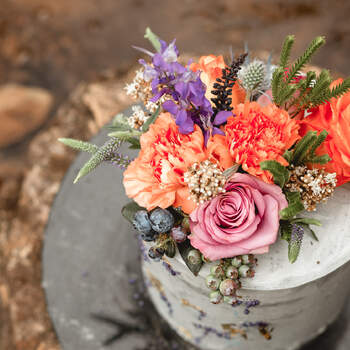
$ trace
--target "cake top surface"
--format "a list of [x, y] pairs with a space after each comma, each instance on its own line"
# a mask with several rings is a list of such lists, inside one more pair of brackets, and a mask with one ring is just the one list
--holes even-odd
[[[244, 289], [272, 290], [290, 288], [296, 287], [322, 277], [335, 270], [350, 260], [350, 184], [346, 184], [336, 189], [332, 198], [329, 199], [327, 203], [319, 205], [316, 212], [306, 212], [302, 214], [308, 217], [320, 219], [322, 226], [313, 228], [319, 240], [318, 242], [307, 233], [304, 234], [303, 242], [299, 256], [296, 262], [291, 264], [288, 259], [288, 245], [284, 240], [278, 239], [276, 243], [270, 247], [269, 253], [260, 255], [257, 255], [258, 260], [258, 264], [254, 278], [243, 279], [242, 284]], [[205, 278], [208, 275], [211, 264], [205, 264], [199, 274]], [[183, 262], [180, 256], [177, 257]]]

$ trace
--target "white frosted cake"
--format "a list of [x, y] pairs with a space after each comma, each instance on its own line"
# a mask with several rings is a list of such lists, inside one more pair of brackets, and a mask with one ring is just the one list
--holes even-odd
[[205, 284], [205, 277], [209, 274], [210, 264], [205, 264], [197, 278], [190, 272], [178, 252], [174, 259], [164, 259], [163, 263], [155, 262], [147, 258], [143, 259], [143, 273], [149, 287], [149, 293], [158, 311], [183, 338], [205, 350], [229, 350], [237, 348], [244, 350], [294, 350], [323, 332], [329, 324], [335, 320], [341, 311], [350, 288], [350, 207], [349, 202], [350, 184], [337, 188], [332, 199], [325, 205], [318, 207], [317, 216], [322, 222], [322, 226], [317, 228], [318, 242], [305, 235], [300, 258], [293, 265], [288, 261], [287, 244], [282, 239], [272, 246], [268, 254], [259, 255], [255, 278], [242, 279], [242, 288], [238, 293], [242, 298], [242, 304], [237, 306], [226, 304], [214, 305], [208, 302], [208, 289]]
[[[144, 107], [133, 105], [131, 115], [117, 114], [110, 126], [109, 140], [101, 146], [70, 139], [61, 139], [65, 144], [93, 154], [77, 175], [76, 182], [105, 160], [124, 168], [123, 185], [130, 202], [123, 207], [122, 214], [138, 230], [143, 256], [143, 272], [151, 296], [158, 311], [183, 338], [205, 350], [293, 350], [320, 334], [339, 315], [350, 288], [350, 204], [350, 78], [333, 81], [328, 70], [324, 69], [319, 73], [305, 68], [313, 55], [325, 42], [325, 37], [317, 36], [294, 62], [289, 61], [295, 37], [289, 34], [284, 40], [278, 65], [272, 64], [271, 57], [266, 61], [251, 58], [248, 50], [226, 63], [223, 56], [207, 55], [186, 64], [181, 63], [175, 40], [167, 44], [148, 28], [145, 35], [156, 51], [136, 48], [149, 57], [138, 61], [142, 66], [126, 89], [128, 96], [143, 101]], [[133, 160], [120, 152], [122, 142], [139, 151]]]

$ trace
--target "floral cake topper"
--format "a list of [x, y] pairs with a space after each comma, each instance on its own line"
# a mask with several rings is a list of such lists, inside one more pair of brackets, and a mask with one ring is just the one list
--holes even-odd
[[[168, 44], [147, 28], [145, 36], [154, 47], [153, 51], [135, 47], [147, 57], [139, 60], [141, 67], [136, 73], [134, 81], [126, 85], [126, 92], [130, 97], [143, 102], [143, 108], [138, 104], [132, 106], [132, 116], [117, 115], [112, 122], [108, 141], [100, 147], [87, 142], [70, 139], [60, 139], [64, 144], [93, 154], [90, 159], [79, 172], [76, 181], [106, 160], [125, 168], [123, 182], [126, 194], [132, 201], [123, 208], [122, 213], [133, 225], [145, 242], [150, 258], [160, 260], [165, 255], [172, 258], [179, 252], [192, 272], [197, 275], [203, 264], [211, 263], [211, 271], [206, 280], [212, 303], [223, 301], [233, 304], [237, 302], [237, 291], [241, 286], [240, 278], [253, 277], [257, 255], [268, 253], [269, 247], [279, 239], [287, 240], [289, 261], [294, 264], [299, 254], [304, 234], [309, 233], [317, 241], [317, 232], [311, 227], [321, 225], [319, 221], [305, 216], [304, 211], [316, 211], [319, 204], [326, 202], [338, 186], [350, 181], [350, 79], [333, 81], [328, 70], [324, 69], [319, 73], [304, 68], [313, 55], [326, 42], [323, 37], [316, 37], [301, 56], [291, 63], [290, 56], [295, 36], [287, 36], [282, 46], [279, 64], [273, 65], [270, 58], [266, 61], [252, 59], [247, 51], [227, 63], [222, 56], [210, 55], [182, 63], [175, 41]], [[128, 143], [132, 149], [140, 149], [137, 158], [131, 159], [119, 152], [121, 143]]]

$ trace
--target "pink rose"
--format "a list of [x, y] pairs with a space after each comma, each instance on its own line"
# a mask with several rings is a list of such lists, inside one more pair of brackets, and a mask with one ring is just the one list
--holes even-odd
[[207, 259], [214, 260], [232, 257], [243, 254], [260, 254], [268, 252], [269, 246], [276, 241], [279, 227], [279, 211], [285, 208], [288, 204], [280, 187], [273, 184], [268, 184], [251, 175], [235, 173], [225, 185], [226, 192], [221, 194], [197, 207], [190, 215], [191, 236], [189, 236], [192, 246], [200, 250]]

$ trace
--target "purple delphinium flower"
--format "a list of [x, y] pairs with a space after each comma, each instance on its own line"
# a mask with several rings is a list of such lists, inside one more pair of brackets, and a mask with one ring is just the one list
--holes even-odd
[[222, 112], [218, 113], [212, 122], [213, 111], [210, 101], [205, 97], [206, 87], [200, 79], [200, 72], [195, 72], [191, 71], [188, 64], [186, 67], [177, 62], [179, 52], [175, 44], [175, 40], [169, 44], [161, 40], [161, 47], [160, 52], [153, 53], [145, 52], [152, 56], [152, 65], [148, 64], [144, 59], [139, 61], [144, 67], [144, 79], [151, 83], [152, 92], [154, 95], [150, 101], [156, 102], [164, 95], [168, 95], [172, 98], [163, 103], [163, 108], [173, 116], [181, 134], [188, 134], [193, 132], [195, 124], [199, 125], [203, 133], [206, 143], [211, 135], [220, 134], [224, 134], [219, 126], [226, 122], [228, 116], [233, 114], [230, 112]]

